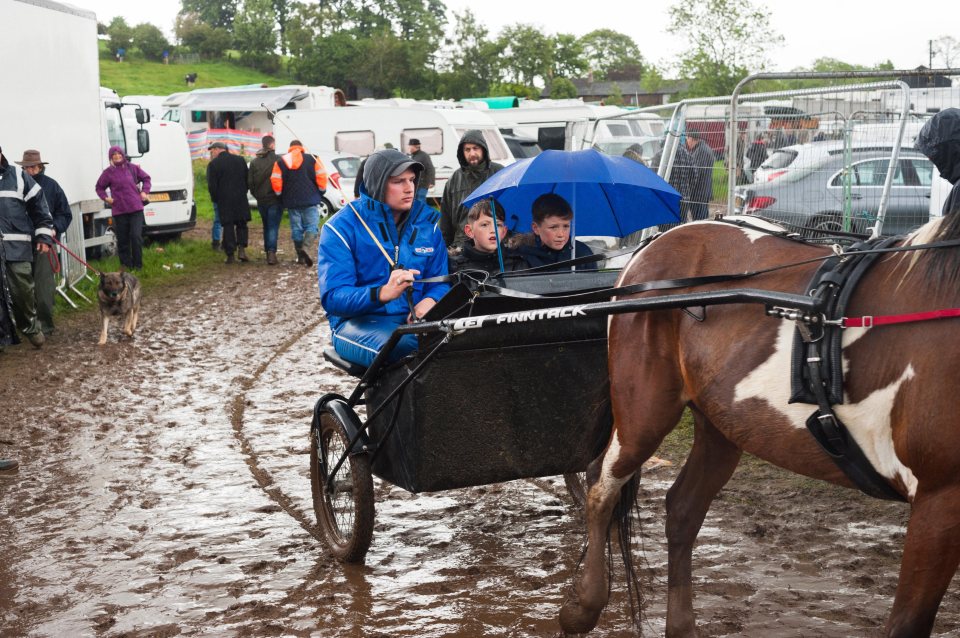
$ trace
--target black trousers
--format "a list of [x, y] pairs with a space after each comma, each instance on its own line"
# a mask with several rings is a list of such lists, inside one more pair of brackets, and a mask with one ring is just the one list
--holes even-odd
[[222, 248], [226, 254], [233, 254], [238, 246], [246, 248], [248, 244], [248, 225], [246, 220], [239, 220], [239, 221], [228, 223], [222, 223], [223, 229]]
[[133, 213], [122, 214], [113, 216], [113, 224], [117, 242], [118, 256], [122, 266], [128, 269], [142, 269], [142, 255], [144, 219], [144, 211], [140, 210]]

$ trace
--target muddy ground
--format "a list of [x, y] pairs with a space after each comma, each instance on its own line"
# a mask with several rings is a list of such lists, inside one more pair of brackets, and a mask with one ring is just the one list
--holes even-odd
[[[21, 470], [0, 475], [0, 633], [4, 636], [318, 636], [322, 637], [555, 636], [556, 616], [582, 548], [582, 521], [559, 479], [543, 479], [414, 496], [382, 482], [377, 485], [377, 520], [374, 541], [365, 566], [344, 566], [326, 557], [315, 527], [308, 476], [308, 424], [312, 402], [324, 391], [347, 391], [351, 382], [321, 359], [328, 332], [318, 306], [314, 273], [288, 262], [271, 268], [261, 262], [220, 268], [146, 296], [137, 338], [121, 342], [115, 326], [107, 346], [97, 347], [98, 321], [92, 312], [61, 321], [59, 332], [40, 352], [21, 345], [0, 355], [0, 455], [20, 457]], [[711, 509], [695, 553], [696, 607], [703, 636], [867, 636], [881, 627], [893, 599], [907, 507], [874, 501], [852, 492], [801, 479], [747, 460]], [[644, 635], [662, 635], [665, 609], [665, 546], [663, 536], [663, 497], [683, 460], [671, 449], [675, 465], [652, 470], [642, 479], [639, 557], [643, 560], [646, 601]], [[593, 636], [634, 636], [619, 570], [612, 601]], [[942, 606], [935, 634], [946, 637], [960, 634], [960, 590], [954, 582]]]

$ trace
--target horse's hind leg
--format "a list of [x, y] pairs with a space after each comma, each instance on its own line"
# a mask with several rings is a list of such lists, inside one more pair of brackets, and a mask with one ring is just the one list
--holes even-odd
[[[662, 405], [643, 406], [642, 414], [638, 409], [635, 414], [622, 413], [623, 418], [615, 423], [610, 443], [604, 453], [595, 463], [600, 462], [599, 478], [589, 487], [586, 511], [588, 542], [581, 573], [576, 589], [576, 599], [566, 602], [560, 611], [560, 625], [566, 633], [585, 633], [594, 628], [609, 597], [608, 570], [605, 553], [612, 513], [620, 497], [622, 489], [646, 459], [653, 455], [663, 438], [674, 427], [682, 413], [682, 404], [669, 407]], [[626, 433], [619, 431], [618, 422], [626, 423]], [[629, 516], [629, 508], [624, 508], [623, 516]], [[629, 542], [628, 538], [620, 542]]]
[[887, 624], [886, 634], [892, 638], [930, 636], [940, 602], [960, 562], [960, 486], [951, 485], [932, 492], [918, 491], [913, 503], [893, 609]]
[[694, 409], [695, 430], [693, 447], [681, 472], [666, 496], [666, 533], [668, 541], [668, 598], [666, 634], [669, 638], [696, 637], [695, 619], [693, 610], [691, 564], [693, 546], [711, 502], [733, 473], [741, 456], [741, 451], [722, 434], [698, 411]]

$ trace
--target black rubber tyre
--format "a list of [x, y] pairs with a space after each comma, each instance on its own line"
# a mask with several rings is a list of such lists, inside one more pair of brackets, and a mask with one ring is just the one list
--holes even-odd
[[328, 479], [321, 467], [328, 472], [335, 466], [349, 443], [348, 432], [333, 412], [324, 409], [320, 415], [320, 427], [312, 430], [310, 471], [314, 510], [332, 555], [342, 561], [350, 563], [362, 563], [372, 541], [375, 514], [373, 485], [369, 456], [365, 453], [350, 455], [338, 471], [332, 492], [327, 491]]
[[570, 473], [562, 475], [568, 492], [572, 500], [577, 507], [581, 509], [585, 509], [587, 496], [586, 492], [587, 488], [585, 473]]

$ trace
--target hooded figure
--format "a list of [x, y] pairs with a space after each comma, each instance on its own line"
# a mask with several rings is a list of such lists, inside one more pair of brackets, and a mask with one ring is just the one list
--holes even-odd
[[109, 165], [101, 174], [96, 184], [96, 194], [111, 206], [119, 258], [123, 269], [142, 269], [142, 238], [144, 222], [144, 205], [147, 201], [151, 186], [150, 176], [137, 165], [130, 162], [120, 146], [111, 146], [108, 152]]
[[960, 138], [960, 108], [947, 108], [937, 113], [924, 125], [915, 142], [915, 148], [929, 158], [937, 168], [941, 176], [954, 185], [942, 209], [943, 217], [955, 213], [960, 209]]
[[[460, 166], [452, 175], [445, 186], [441, 204], [441, 230], [448, 246], [453, 247], [467, 239], [463, 229], [466, 223], [468, 210], [462, 203], [471, 193], [492, 175], [503, 168], [501, 165], [490, 161], [489, 151], [481, 130], [470, 130], [465, 133], [458, 146], [457, 155]], [[470, 149], [465, 150], [466, 145], [471, 145]]]
[[[359, 200], [352, 202], [330, 218], [321, 228], [318, 262], [318, 283], [321, 303], [328, 316], [334, 348], [344, 359], [366, 366], [370, 364], [396, 327], [410, 320], [411, 306], [420, 317], [450, 289], [447, 283], [409, 284], [417, 280], [447, 275], [447, 254], [439, 226], [439, 213], [414, 197], [422, 166], [397, 150], [383, 150], [367, 157]], [[395, 360], [417, 349], [416, 336], [406, 335], [391, 353], [390, 360]]]
[[10, 319], [14, 319], [16, 325], [35, 347], [41, 347], [44, 342], [44, 336], [37, 317], [32, 266], [35, 245], [39, 253], [47, 253], [53, 245], [54, 226], [47, 204], [40, 187], [26, 171], [10, 164], [0, 150], [0, 212], [0, 347], [17, 341]]

